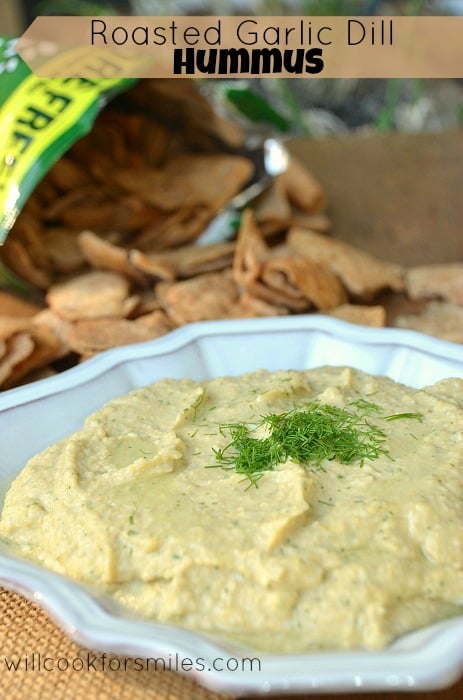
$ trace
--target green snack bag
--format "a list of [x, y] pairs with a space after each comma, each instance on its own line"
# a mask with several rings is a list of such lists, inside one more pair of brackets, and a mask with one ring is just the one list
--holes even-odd
[[39, 77], [32, 73], [15, 51], [16, 39], [0, 38], [0, 245], [4, 242], [20, 211], [36, 186], [52, 166], [77, 140], [90, 131], [97, 115], [114, 96], [132, 86], [137, 80], [132, 78], [86, 79], [77, 77], [48, 79]]

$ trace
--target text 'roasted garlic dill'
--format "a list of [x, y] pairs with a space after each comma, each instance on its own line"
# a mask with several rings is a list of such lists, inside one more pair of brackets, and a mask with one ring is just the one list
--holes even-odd
[[[255, 486], [265, 472], [290, 459], [295, 462], [322, 470], [322, 461], [336, 459], [344, 465], [378, 458], [381, 454], [389, 456], [385, 444], [386, 436], [383, 430], [368, 419], [371, 414], [380, 414], [380, 407], [361, 398], [342, 408], [314, 401], [284, 413], [265, 415], [256, 425], [240, 422], [220, 425], [220, 432], [230, 437], [230, 442], [223, 448], [213, 449], [217, 462], [212, 466], [235, 471]], [[421, 413], [402, 413], [389, 416], [378, 416], [385, 420], [390, 420], [406, 418], [421, 420]], [[266, 436], [261, 439], [252, 434], [262, 428], [266, 429]]]

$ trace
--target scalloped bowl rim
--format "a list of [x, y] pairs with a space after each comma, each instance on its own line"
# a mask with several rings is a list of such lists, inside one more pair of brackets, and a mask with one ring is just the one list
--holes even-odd
[[[463, 674], [463, 616], [409, 634], [382, 651], [323, 652], [280, 655], [242, 648], [225, 641], [169, 625], [137, 620], [73, 581], [0, 551], [0, 584], [23, 595], [42, 606], [71, 639], [91, 650], [135, 657], [162, 657], [169, 663], [176, 659], [176, 669], [213, 691], [233, 694], [338, 693], [366, 691], [428, 690], [447, 687]], [[463, 347], [413, 331], [362, 327], [320, 315], [202, 322], [186, 325], [152, 341], [112, 349], [58, 375], [0, 393], [0, 414], [15, 426], [16, 414], [38, 416], [49, 400], [66, 401], [66, 393], [72, 391], [76, 395], [86, 387], [87, 396], [94, 382], [105, 381], [106, 392], [125, 393], [128, 373], [129, 389], [142, 384], [146, 367], [157, 367], [155, 376], [166, 376], [162, 361], [185, 362], [174, 358], [184, 352], [204, 354], [192, 374], [205, 373], [215, 377], [225, 372], [206, 366], [217, 361], [216, 351], [231, 342], [240, 350], [229, 360], [237, 374], [259, 365], [259, 357], [268, 357], [269, 369], [286, 365], [269, 354], [268, 339], [294, 355], [301, 347], [306, 367], [329, 363], [333, 353], [340, 352], [340, 358], [353, 357], [357, 367], [380, 356], [378, 374], [400, 375], [407, 372], [409, 359], [422, 364], [424, 373], [432, 366], [432, 381], [445, 376], [463, 376]], [[260, 659], [261, 670], [219, 670], [212, 667], [213, 659], [252, 657]], [[205, 659], [206, 670], [178, 668], [178, 659]], [[16, 464], [14, 451], [17, 446], [13, 444], [8, 482], [22, 468], [24, 461]], [[287, 336], [291, 333], [308, 344], [287, 346]], [[116, 377], [124, 375], [124, 382], [111, 386], [111, 372]], [[329, 360], [313, 363], [310, 352]], [[138, 372], [130, 374], [130, 368], [138, 362], [142, 363]], [[214, 353], [207, 355], [209, 344], [215, 347]], [[189, 369], [182, 365], [183, 376], [187, 376]], [[252, 340], [253, 354], [247, 351]], [[101, 404], [108, 399], [102, 395]]]

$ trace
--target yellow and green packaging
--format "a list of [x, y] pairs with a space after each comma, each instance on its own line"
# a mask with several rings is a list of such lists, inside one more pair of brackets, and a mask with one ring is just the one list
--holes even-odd
[[4, 242], [18, 215], [33, 190], [55, 162], [80, 138], [91, 130], [96, 117], [112, 97], [127, 89], [137, 81], [130, 78], [104, 79], [88, 79], [79, 77], [59, 78], [42, 78], [33, 74], [15, 50], [16, 39], [0, 37], [0, 245]]

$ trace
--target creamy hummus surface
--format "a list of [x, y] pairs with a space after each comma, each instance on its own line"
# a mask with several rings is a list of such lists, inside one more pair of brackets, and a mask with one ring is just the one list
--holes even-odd
[[[82, 429], [31, 459], [13, 483], [5, 499], [0, 535], [25, 557], [104, 591], [138, 615], [235, 640], [255, 648], [286, 652], [314, 649], [380, 648], [403, 633], [463, 612], [463, 381], [453, 378], [420, 391], [346, 367], [324, 367], [313, 370], [265, 372], [202, 381], [165, 379], [112, 401], [87, 419]], [[342, 408], [361, 398], [378, 406], [367, 420], [385, 432], [384, 450], [377, 458], [343, 464], [336, 456], [316, 465], [297, 463], [290, 458], [263, 473], [255, 486], [240, 473], [217, 465], [216, 456], [231, 440], [223, 426], [238, 421], [255, 425], [268, 413], [284, 413], [314, 401]]]

